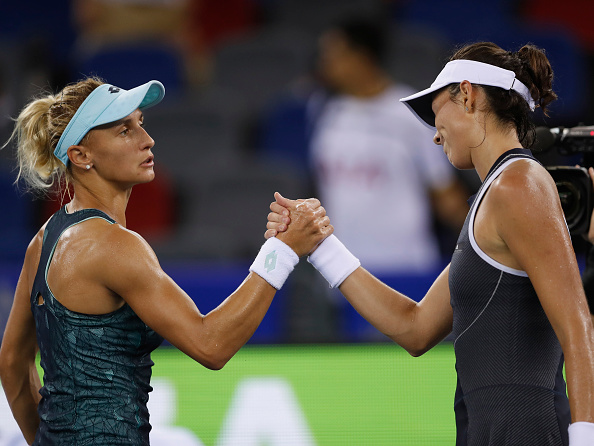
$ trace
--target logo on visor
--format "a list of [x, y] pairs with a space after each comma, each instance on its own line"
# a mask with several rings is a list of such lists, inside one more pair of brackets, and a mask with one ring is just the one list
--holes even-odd
[[112, 86], [110, 86], [108, 90], [111, 93], [116, 93], [120, 92], [120, 88]]

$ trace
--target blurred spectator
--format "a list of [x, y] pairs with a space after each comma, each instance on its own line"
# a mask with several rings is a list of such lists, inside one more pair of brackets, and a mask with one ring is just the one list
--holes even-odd
[[[466, 199], [469, 194], [445, 156], [432, 140], [433, 133], [419, 123], [398, 99], [413, 93], [412, 88], [393, 80], [384, 65], [391, 47], [384, 29], [375, 20], [349, 19], [327, 28], [319, 40], [315, 79], [293, 85], [289, 93], [270, 106], [261, 123], [261, 155], [268, 160], [283, 161], [311, 176], [311, 194], [320, 198], [332, 219], [338, 235], [362, 261], [365, 266], [388, 283], [403, 289], [432, 275], [442, 264], [440, 242], [445, 253], [453, 250], [456, 236], [468, 211]], [[380, 340], [382, 336], [349, 308], [342, 308], [342, 299], [338, 301], [309, 264], [299, 264], [291, 279], [289, 319], [290, 339], [302, 342], [330, 342], [338, 340]]]
[[74, 0], [72, 4], [72, 16], [78, 33], [72, 54], [72, 81], [76, 81], [83, 75], [97, 75], [123, 88], [129, 88], [152, 79], [158, 79], [166, 85], [169, 93], [176, 93], [184, 89], [187, 77], [184, 56], [186, 32], [188, 24], [187, 18], [191, 0]]
[[409, 86], [393, 81], [383, 67], [387, 44], [383, 27], [375, 21], [355, 18], [343, 21], [323, 33], [319, 41], [318, 71], [326, 89], [323, 99], [317, 99], [317, 109], [311, 144], [311, 159], [319, 195], [337, 230], [337, 234], [371, 272], [382, 275], [431, 272], [441, 265], [440, 247], [433, 226], [433, 214], [453, 232], [459, 231], [467, 212], [467, 194], [446, 157], [432, 141], [433, 132], [421, 125], [398, 100], [414, 92]]
[[177, 51], [183, 60], [184, 77], [190, 87], [197, 87], [201, 88], [210, 84], [213, 73], [213, 65], [212, 54], [215, 48], [229, 39], [255, 28], [259, 18], [260, 11], [254, 0], [227, 0], [223, 2], [216, 0], [73, 0], [72, 6], [74, 23], [78, 31], [78, 36], [75, 53], [75, 60], [78, 64], [105, 48], [129, 47], [150, 43]]
[[210, 83], [213, 72], [213, 66], [212, 55], [214, 50], [228, 40], [255, 29], [260, 19], [260, 11], [256, 0], [227, 0], [223, 1], [217, 0], [190, 0], [186, 41], [186, 51], [190, 84], [198, 86]]
[[171, 42], [180, 43], [183, 39], [184, 25], [191, 0], [74, 0], [72, 4], [74, 20], [78, 31], [79, 45], [101, 46], [125, 41], [162, 39]]
[[[4, 144], [8, 139], [12, 130], [12, 122], [10, 119], [15, 108], [15, 96], [11, 93], [7, 70], [7, 65], [3, 64], [4, 60], [0, 60], [0, 146]], [[2, 157], [6, 156], [6, 150], [2, 150], [0, 154]]]

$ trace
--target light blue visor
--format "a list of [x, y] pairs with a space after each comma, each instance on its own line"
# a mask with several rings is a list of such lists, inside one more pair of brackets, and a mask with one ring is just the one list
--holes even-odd
[[92, 91], [78, 109], [66, 127], [54, 151], [55, 156], [67, 165], [69, 159], [67, 153], [68, 148], [79, 143], [90, 130], [98, 126], [117, 121], [126, 117], [137, 109], [145, 109], [157, 104], [162, 100], [165, 94], [164, 86], [158, 81], [153, 80], [130, 90], [125, 90], [109, 84], [103, 84]]

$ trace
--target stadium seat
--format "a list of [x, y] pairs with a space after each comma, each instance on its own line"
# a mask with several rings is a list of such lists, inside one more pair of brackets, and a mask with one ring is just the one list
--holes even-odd
[[264, 241], [263, 235], [266, 229], [266, 221], [270, 203], [274, 200], [273, 194], [276, 190], [289, 197], [302, 196], [303, 188], [302, 179], [291, 171], [260, 163], [246, 161], [239, 166], [230, 167], [204, 179], [201, 189], [192, 191], [192, 199], [186, 203], [186, 212], [174, 237], [156, 247], [157, 254], [166, 258], [205, 259], [242, 259], [253, 258]]
[[[587, 70], [585, 53], [578, 39], [571, 31], [560, 26], [535, 27], [521, 21], [513, 11], [513, 4], [508, 0], [500, 0], [493, 2], [477, 2], [470, 0], [456, 0], [452, 2], [444, 2], [437, 0], [429, 0], [422, 2], [408, 2], [401, 7], [399, 17], [400, 21], [409, 25], [424, 25], [442, 34], [445, 42], [449, 42], [450, 50], [464, 44], [481, 41], [492, 41], [507, 50], [516, 51], [524, 44], [531, 43], [545, 49], [555, 73], [555, 78], [553, 87], [559, 96], [559, 101], [552, 106], [552, 113], [548, 125], [553, 121], [562, 123], [580, 121], [585, 113], [587, 98], [583, 93], [583, 85], [587, 85]], [[461, 26], [454, 26], [451, 21], [443, 18], [451, 16], [452, 11], [464, 11], [476, 18]], [[543, 118], [537, 114], [537, 120]]]
[[0, 260], [2, 262], [22, 261], [28, 245], [36, 231], [34, 219], [34, 205], [32, 196], [26, 194], [24, 190], [20, 190], [13, 184], [15, 175], [6, 168], [0, 168], [0, 202], [3, 208], [2, 216], [0, 223]]
[[256, 149], [259, 156], [264, 160], [269, 160], [281, 163], [291, 164], [305, 173], [308, 171], [308, 153], [310, 126], [307, 109], [307, 97], [301, 97], [294, 95], [283, 95], [267, 105], [260, 116], [258, 127], [258, 139], [256, 143]]
[[401, 22], [393, 25], [389, 34], [388, 56], [386, 62], [386, 70], [397, 80], [418, 89], [423, 89], [430, 85], [443, 67], [451, 49], [451, 45], [447, 37], [440, 31], [431, 26], [425, 24]]
[[131, 43], [105, 46], [86, 52], [80, 52], [74, 57], [73, 68], [73, 78], [77, 79], [89, 75], [96, 75], [115, 85], [125, 89], [129, 89], [153, 79], [161, 81], [165, 86], [168, 94], [177, 93], [185, 87], [184, 63], [178, 50], [172, 46], [153, 42]]
[[214, 56], [214, 84], [225, 88], [244, 98], [250, 109], [256, 112], [260, 111], [263, 105], [285, 89], [293, 82], [308, 71], [314, 43], [311, 35], [295, 30], [287, 28], [268, 27], [247, 35], [228, 41], [216, 50]]
[[165, 167], [176, 184], [192, 186], [202, 178], [240, 162], [243, 136], [243, 104], [238, 96], [223, 89], [212, 89], [196, 94], [186, 93], [185, 97], [165, 98], [162, 104], [145, 112], [145, 128], [155, 141], [154, 149], [156, 169], [161, 165]]
[[352, 16], [369, 15], [376, 16], [380, 14], [384, 11], [384, 2], [380, 0], [326, 0], [322, 1], [316, 0], [285, 0], [274, 2], [268, 9], [271, 20], [283, 26], [295, 27], [301, 29], [317, 34], [319, 33], [335, 22], [347, 16]]

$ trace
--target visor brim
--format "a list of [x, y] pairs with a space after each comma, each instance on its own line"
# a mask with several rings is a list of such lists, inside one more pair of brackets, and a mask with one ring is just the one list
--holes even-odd
[[163, 99], [165, 92], [163, 85], [157, 81], [152, 81], [134, 88], [130, 90], [124, 91], [99, 115], [93, 123], [91, 128], [101, 125], [117, 121], [124, 118], [129, 115], [137, 109], [145, 109], [157, 104]]
[[432, 108], [432, 103], [434, 98], [445, 85], [440, 85], [438, 86], [433, 86], [409, 96], [401, 99], [400, 102], [404, 103], [417, 118], [427, 127], [435, 131], [435, 115]]

